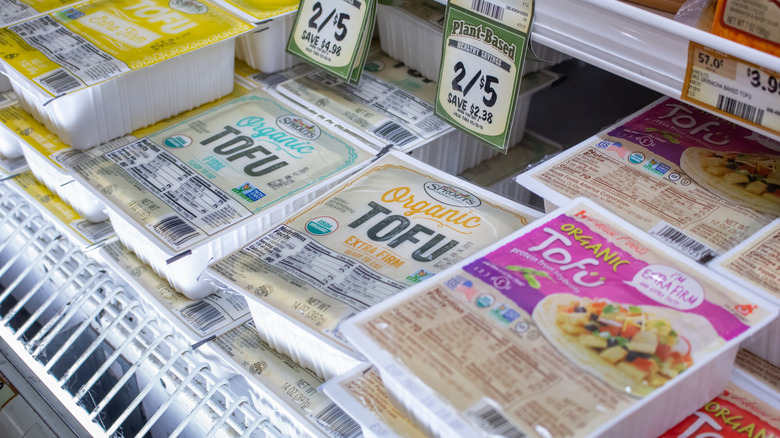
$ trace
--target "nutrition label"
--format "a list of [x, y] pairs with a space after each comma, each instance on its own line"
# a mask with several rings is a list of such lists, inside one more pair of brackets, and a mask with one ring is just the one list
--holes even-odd
[[82, 84], [91, 85], [105, 80], [131, 70], [128, 66], [63, 26], [49, 16], [40, 17], [8, 28], [28, 43], [65, 68], [58, 69], [35, 78], [40, 85], [55, 95], [81, 88]]
[[202, 233], [211, 235], [247, 217], [251, 216], [251, 212], [219, 188], [197, 173], [176, 157], [145, 138], [105, 155], [116, 164], [175, 211], [177, 215], [165, 217], [152, 226], [153, 231], [178, 250], [186, 242], [198, 237], [205, 238]]
[[321, 292], [358, 310], [363, 310], [378, 303], [404, 289], [406, 285], [383, 276], [354, 259], [336, 252], [318, 243], [304, 234], [286, 226], [281, 225], [242, 250], [240, 254], [255, 256], [254, 263], [266, 263], [301, 279]]
[[5, 25], [19, 21], [33, 16], [37, 14], [37, 11], [33, 8], [16, 0], [0, 0], [0, 25]]

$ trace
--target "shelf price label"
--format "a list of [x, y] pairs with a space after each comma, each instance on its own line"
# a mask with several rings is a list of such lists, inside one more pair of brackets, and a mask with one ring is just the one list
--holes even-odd
[[436, 114], [454, 126], [475, 136], [503, 152], [509, 148], [508, 140], [512, 125], [525, 55], [529, 40], [528, 36], [533, 15], [533, 0], [509, 2], [505, 0], [488, 1], [480, 0], [449, 0], [445, 21], [445, 36], [437, 91]]
[[372, 34], [376, 11], [376, 0], [301, 0], [296, 20], [287, 47], [287, 52], [301, 57], [306, 61], [325, 70], [346, 81], [358, 83], [366, 59]]
[[780, 73], [759, 66], [694, 42], [690, 42], [687, 69], [682, 92], [682, 100], [697, 104], [728, 118], [736, 118], [752, 126], [780, 135]]

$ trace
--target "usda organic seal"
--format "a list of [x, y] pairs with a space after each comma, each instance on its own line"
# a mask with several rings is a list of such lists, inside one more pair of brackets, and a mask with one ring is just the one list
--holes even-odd
[[326, 235], [331, 233], [338, 228], [338, 223], [333, 217], [322, 216], [313, 219], [307, 222], [305, 227], [307, 232], [313, 235]]

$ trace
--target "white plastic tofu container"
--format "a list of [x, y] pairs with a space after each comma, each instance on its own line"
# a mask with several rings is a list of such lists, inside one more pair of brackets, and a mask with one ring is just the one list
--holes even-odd
[[273, 73], [288, 69], [303, 62], [300, 58], [286, 53], [286, 45], [295, 21], [299, 0], [281, 0], [269, 2], [261, 2], [249, 0], [215, 0], [217, 4], [236, 15], [246, 22], [253, 23], [255, 27], [252, 31], [241, 36], [236, 41], [236, 58], [245, 62], [254, 68], [264, 73]]
[[436, 277], [357, 315], [343, 324], [342, 333], [379, 371], [385, 386], [402, 408], [428, 435], [442, 437], [486, 437], [492, 434], [537, 437], [656, 437], [724, 390], [741, 341], [767, 326], [778, 313], [777, 307], [682, 255], [669, 251], [640, 230], [587, 199], [578, 198]]
[[[273, 418], [278, 416], [280, 411], [286, 413], [286, 418], [280, 420], [282, 433], [292, 437], [304, 436], [337, 438], [348, 437], [360, 437], [360, 427], [347, 413], [325, 395], [322, 388], [323, 380], [311, 372], [275, 350], [259, 337], [253, 322], [250, 321], [212, 340], [205, 345], [209, 352], [237, 372], [248, 382], [250, 391], [262, 413]], [[263, 398], [256, 399], [261, 393]]]
[[234, 37], [251, 29], [250, 25], [207, 2], [150, 0], [141, 3], [130, 0], [87, 0], [71, 7], [36, 17], [0, 30], [5, 42], [0, 48], [0, 53], [16, 53], [17, 57], [3, 57], [3, 66], [23, 108], [69, 145], [78, 149], [90, 148], [230, 93], [233, 81]]
[[[780, 306], [780, 219], [776, 219], [764, 228], [729, 251], [712, 260], [708, 265], [713, 270], [735, 282], [739, 283], [763, 298]], [[780, 367], [780, 318], [764, 330], [746, 341], [745, 347], [776, 366]]]
[[363, 362], [362, 356], [351, 349], [340, 334], [339, 327], [347, 318], [420, 281], [424, 281], [457, 261], [534, 220], [540, 214], [531, 209], [501, 198], [395, 151], [391, 151], [373, 164], [293, 214], [264, 234], [258, 234], [245, 241], [240, 249], [211, 263], [207, 271], [217, 282], [241, 293], [247, 298], [257, 330], [270, 345], [326, 380], [349, 370]]
[[25, 171], [5, 180], [2, 185], [8, 190], [12, 190], [28, 201], [32, 205], [64, 235], [72, 242], [77, 245], [82, 252], [88, 252], [100, 245], [115, 239], [116, 235], [110, 223], [106, 221], [96, 223], [86, 219], [81, 216], [58, 196], [45, 186], [37, 181], [31, 171]]
[[350, 371], [327, 381], [322, 385], [322, 390], [360, 425], [362, 429], [363, 436], [367, 438], [426, 438], [425, 434], [418, 428], [402, 413], [395, 406], [386, 391], [377, 370], [373, 367], [359, 366]]
[[367, 162], [373, 155], [365, 146], [346, 142], [329, 130], [299, 115], [260, 90], [250, 93], [101, 156], [73, 164], [72, 175], [102, 201], [121, 241], [177, 290], [192, 299], [203, 298], [216, 290], [210, 283], [200, 281], [200, 274], [208, 263], [240, 247], [252, 238], [291, 213]]
[[[433, 0], [418, 0], [416, 1], [406, 1], [397, 6], [390, 6], [379, 3], [377, 10], [377, 23], [382, 49], [394, 58], [400, 60], [429, 79], [438, 80], [442, 56], [443, 32], [445, 13], [445, 5]], [[540, 61], [529, 58], [524, 65], [523, 74], [539, 71], [547, 65], [554, 65], [570, 58], [555, 50], [532, 41], [528, 52], [537, 56]]]
[[[375, 48], [369, 54], [360, 85], [349, 85], [324, 72], [317, 71], [279, 84], [270, 90], [307, 111], [314, 117], [324, 120], [353, 137], [363, 138], [379, 151], [391, 144], [398, 150], [411, 153], [412, 157], [443, 171], [455, 175], [492, 157], [499, 155], [497, 150], [486, 145], [476, 138], [452, 127], [434, 114], [436, 84]], [[531, 75], [521, 84], [518, 111], [516, 118], [513, 141], [519, 142], [523, 134], [532, 96], [538, 91], [551, 85], [559, 76], [548, 72], [539, 72]]]
[[663, 97], [561, 153], [532, 167], [515, 178], [519, 184], [537, 194], [550, 204], [559, 206], [578, 196], [595, 200], [667, 245], [703, 263], [729, 250], [765, 226], [780, 214], [780, 203], [770, 201], [771, 196], [751, 195], [746, 189], [747, 183], [723, 185], [724, 177], [720, 179], [708, 171], [730, 173], [728, 166], [739, 167], [745, 161], [768, 161], [780, 159], [780, 143], [673, 98]]
[[[15, 93], [11, 91], [2, 92], [3, 88], [0, 83], [0, 154], [9, 159], [13, 159], [22, 157], [23, 153], [21, 145], [22, 141], [11, 131], [5, 128], [5, 123], [10, 119], [14, 117], [8, 113], [13, 111], [12, 107], [18, 103]], [[0, 78], [3, 76], [0, 73]]]

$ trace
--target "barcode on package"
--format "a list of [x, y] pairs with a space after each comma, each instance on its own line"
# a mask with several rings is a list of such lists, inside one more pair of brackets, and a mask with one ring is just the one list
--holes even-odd
[[491, 17], [499, 21], [503, 19], [504, 10], [501, 6], [482, 0], [472, 0], [472, 10], [476, 11]]
[[226, 319], [223, 313], [218, 308], [208, 301], [201, 300], [183, 307], [180, 311], [181, 316], [193, 326], [197, 330], [203, 332]]
[[318, 425], [319, 425], [334, 438], [356, 438], [362, 436], [362, 430], [359, 424], [355, 421], [338, 406], [335, 404], [331, 404], [325, 409], [314, 417]]
[[761, 109], [736, 100], [724, 95], [719, 95], [716, 104], [717, 109], [736, 116], [753, 123], [760, 124], [762, 123], [764, 115], [764, 110]]
[[520, 430], [513, 424], [495, 407], [485, 401], [483, 401], [465, 413], [470, 418], [483, 430], [487, 432], [491, 436], [498, 436], [506, 438], [525, 438], [528, 436]]
[[389, 121], [370, 132], [386, 141], [400, 147], [409, 143], [417, 138], [417, 136], [400, 125], [391, 121]]
[[77, 231], [93, 243], [100, 242], [114, 236], [115, 235], [113, 227], [110, 222], [106, 221], [100, 222], [91, 222], [82, 218], [82, 220], [74, 221], [72, 225]]
[[152, 226], [153, 230], [159, 235], [174, 246], [178, 247], [189, 240], [199, 236], [200, 234], [195, 228], [178, 216], [172, 215], [161, 220], [156, 224]]
[[682, 231], [668, 224], [661, 223], [650, 229], [649, 234], [655, 237], [670, 246], [680, 251], [701, 263], [706, 263], [718, 255], [716, 252], [694, 238], [689, 236]]
[[55, 95], [59, 95], [75, 89], [80, 88], [82, 84], [80, 80], [64, 69], [59, 69], [35, 79], [40, 85]]

